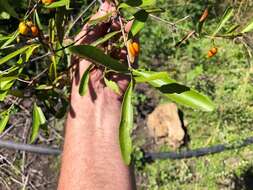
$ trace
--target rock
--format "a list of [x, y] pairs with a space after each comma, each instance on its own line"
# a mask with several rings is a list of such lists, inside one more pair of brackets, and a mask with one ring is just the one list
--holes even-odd
[[165, 143], [169, 145], [174, 149], [178, 148], [179, 146], [183, 144], [183, 140], [185, 135], [185, 133], [182, 127], [182, 124], [179, 117], [178, 112], [177, 106], [173, 103], [168, 103], [164, 104], [158, 105], [152, 113], [148, 115], [147, 124], [149, 131], [150, 135], [154, 137], [157, 144]]

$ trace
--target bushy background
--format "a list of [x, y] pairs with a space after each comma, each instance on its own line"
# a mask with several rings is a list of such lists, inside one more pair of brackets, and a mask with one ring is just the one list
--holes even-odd
[[[184, 119], [190, 140], [184, 149], [188, 148], [192, 149], [210, 146], [217, 144], [229, 143], [252, 135], [253, 113], [252, 100], [253, 96], [252, 85], [252, 59], [251, 55], [253, 38], [252, 34], [247, 35], [246, 39], [239, 38], [233, 39], [225, 39], [219, 38], [215, 39], [215, 45], [218, 49], [217, 55], [210, 59], [207, 59], [207, 52], [213, 45], [212, 41], [207, 37], [192, 39], [178, 48], [175, 48], [175, 43], [179, 41], [189, 31], [196, 28], [196, 22], [204, 9], [207, 5], [205, 1], [159, 1], [160, 6], [167, 10], [161, 14], [161, 18], [177, 23], [175, 27], [150, 19], [140, 38], [142, 49], [140, 60], [140, 66], [160, 71], [165, 70], [174, 78], [208, 95], [217, 104], [217, 109], [211, 113], [207, 113], [179, 106], [184, 115]], [[140, 180], [138, 184], [140, 189], [232, 189], [252, 189], [252, 159], [253, 153], [252, 146], [242, 149], [229, 151], [218, 154], [197, 158], [171, 161], [171, 160], [160, 161], [140, 167], [137, 173], [138, 179]], [[252, 1], [245, 1], [232, 3], [232, 1], [209, 1], [209, 15], [204, 27], [204, 32], [211, 34], [214, 30], [224, 10], [228, 6], [233, 6], [236, 10], [235, 16], [228, 25], [238, 23], [242, 26], [252, 18]], [[143, 100], [143, 104], [136, 100], [137, 105], [150, 103], [151, 97], [144, 97], [151, 93], [140, 92], [138, 100]], [[137, 138], [138, 147], [144, 147], [147, 142]], [[167, 147], [162, 146], [155, 151], [162, 151], [169, 150]], [[168, 101], [161, 96], [158, 101], [161, 103]], [[180, 22], [183, 17], [187, 19]], [[138, 162], [139, 166], [143, 166]]]

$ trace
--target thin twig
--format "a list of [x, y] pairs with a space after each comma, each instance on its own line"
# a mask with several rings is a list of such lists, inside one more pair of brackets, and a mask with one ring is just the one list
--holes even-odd
[[27, 15], [26, 13], [26, 16], [24, 18], [25, 21], [32, 13], [37, 7], [40, 2], [39, 0], [37, 3], [36, 1], [36, 3], [33, 7]]
[[2, 138], [7, 134], [9, 133], [7, 132], [9, 132], [13, 129], [15, 125], [14, 124], [10, 126], [5, 130], [4, 131], [0, 136], [0, 140]]
[[149, 14], [151, 18], [152, 18], [159, 21], [163, 22], [170, 25], [174, 27], [176, 27], [175, 23], [168, 21], [159, 17], [152, 14]]
[[68, 29], [65, 35], [65, 38], [68, 36], [70, 32], [73, 27], [84, 14], [89, 10], [91, 6], [93, 6], [94, 3], [95, 5], [96, 0], [93, 0], [79, 15], [77, 17], [71, 24], [68, 28]]
[[[125, 31], [125, 28], [123, 24], [121, 16], [119, 16], [119, 20], [121, 28], [121, 30], [124, 42], [126, 49], [127, 47], [127, 39], [124, 29]], [[129, 59], [128, 50], [127, 52], [127, 56], [128, 68], [131, 68], [130, 57]]]

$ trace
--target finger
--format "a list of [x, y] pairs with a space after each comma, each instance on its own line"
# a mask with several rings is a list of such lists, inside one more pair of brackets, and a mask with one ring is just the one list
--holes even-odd
[[[75, 38], [76, 44], [89, 43], [104, 35], [108, 28], [107, 23], [103, 23], [99, 25], [98, 25], [93, 29], [90, 31], [89, 32], [90, 27], [88, 22], [87, 24], [85, 24], [81, 31]], [[110, 2], [108, 1], [104, 1], [97, 13], [93, 15], [90, 19], [91, 20], [93, 20], [104, 16], [110, 12], [116, 11], [116, 9], [114, 5]]]
[[134, 21], [135, 20], [130, 20], [132, 21], [127, 22], [125, 26], [125, 30], [128, 34], [130, 32], [132, 25]]
[[[115, 31], [121, 30], [121, 26], [119, 20], [117, 19], [115, 19], [112, 21], [111, 28], [114, 32]], [[128, 22], [127, 22], [124, 28], [125, 32], [128, 33], [130, 32], [133, 22], [133, 20], [132, 20]]]

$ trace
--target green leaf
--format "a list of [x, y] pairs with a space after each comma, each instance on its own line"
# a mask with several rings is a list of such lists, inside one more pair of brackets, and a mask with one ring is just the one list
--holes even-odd
[[88, 21], [88, 24], [91, 26], [97, 25], [98, 23], [107, 22], [111, 17], [113, 13], [114, 12], [108, 12], [108, 13], [102, 16], [92, 19]]
[[39, 114], [40, 125], [42, 125], [46, 123], [46, 119], [43, 112], [40, 107], [37, 106], [38, 116]]
[[118, 94], [120, 94], [120, 90], [119, 87], [116, 82], [115, 82], [111, 80], [108, 80], [105, 76], [104, 79], [106, 86], [112, 90], [114, 92]]
[[156, 7], [152, 8], [153, 7], [145, 9], [146, 12], [150, 14], [151, 13], [160, 13], [165, 12], [165, 10], [161, 8]]
[[8, 91], [0, 91], [0, 101], [3, 101], [7, 95], [8, 93]]
[[6, 42], [2, 45], [0, 49], [2, 49], [9, 45], [10, 44], [16, 39], [19, 34], [19, 32], [17, 29]]
[[83, 74], [83, 75], [80, 82], [79, 89], [79, 94], [82, 96], [84, 96], [86, 93], [88, 89], [89, 75], [89, 73], [92, 67], [92, 65], [90, 65], [85, 71]]
[[71, 0], [66, 0], [66, 9], [69, 10], [70, 8], [70, 6]]
[[126, 2], [120, 4], [118, 7], [118, 8], [122, 8], [137, 7], [145, 7], [154, 6], [156, 4], [156, 0], [129, 0], [125, 1]]
[[13, 76], [15, 77], [4, 77], [0, 78], [0, 91], [5, 91], [11, 88], [14, 82], [17, 78], [17, 76]]
[[36, 24], [40, 30], [43, 30], [42, 24], [41, 23], [40, 18], [38, 14], [37, 9], [35, 11], [35, 16]]
[[46, 90], [53, 89], [53, 87], [54, 86], [50, 85], [43, 84], [38, 86], [34, 89], [39, 90]]
[[3, 41], [5, 41], [11, 38], [11, 36], [0, 36], [0, 42]]
[[123, 73], [129, 73], [128, 68], [117, 60], [116, 60], [105, 54], [104, 53], [103, 51], [95, 47], [87, 45], [76, 45], [78, 46], [73, 46], [68, 49], [71, 51], [71, 52], [76, 54], [89, 60], [101, 65], [105, 66], [105, 67], [118, 72]]
[[32, 44], [34, 45], [30, 46], [26, 52], [26, 63], [28, 61], [32, 54], [34, 50], [40, 46], [40, 44]]
[[33, 143], [37, 137], [39, 132], [40, 125], [45, 124], [46, 120], [44, 115], [40, 107], [35, 104], [37, 103], [34, 103], [33, 112], [33, 118], [32, 131], [30, 141], [30, 143]]
[[0, 59], [0, 65], [6, 62], [20, 54], [24, 52], [29, 48], [31, 47], [31, 45], [29, 46], [25, 46], [22, 48], [15, 51]]
[[17, 70], [21, 68], [20, 67], [14, 66], [13, 66], [9, 68], [4, 71], [0, 71], [0, 78], [1, 78], [8, 75], [9, 77], [9, 75], [15, 73], [13, 72], [17, 73]]
[[1, 112], [0, 123], [0, 132], [1, 134], [4, 130], [9, 120], [9, 110], [6, 111], [2, 113]]
[[119, 136], [121, 152], [122, 157], [125, 163], [125, 164], [129, 165], [131, 161], [132, 144], [131, 135], [131, 131], [133, 127], [133, 110], [132, 99], [133, 85], [133, 81], [131, 80], [127, 89], [124, 96], [122, 104], [121, 119], [119, 131]]
[[51, 80], [55, 80], [56, 79], [58, 74], [57, 73], [57, 63], [56, 56], [52, 56], [51, 59], [52, 57], [52, 61], [49, 68], [49, 76]]
[[0, 10], [0, 20], [4, 20], [7, 19], [5, 20], [10, 19], [10, 15], [6, 12]]
[[59, 8], [61, 9], [58, 9], [55, 15], [55, 23], [56, 27], [57, 37], [58, 38], [60, 43], [62, 43], [64, 36], [65, 23], [65, 19], [62, 18], [65, 18], [66, 10], [63, 8]]
[[174, 80], [170, 78], [166, 72], [162, 72], [156, 73], [157, 72], [147, 71], [133, 70], [133, 74], [136, 76], [135, 79], [138, 82], [146, 82], [153, 86], [162, 92], [167, 97], [173, 101], [177, 103], [181, 104], [185, 106], [191, 107], [195, 109], [200, 109], [204, 111], [213, 111], [215, 107], [213, 103], [207, 96], [203, 95], [198, 92], [178, 83]]
[[223, 15], [223, 16], [218, 26], [214, 32], [213, 32], [212, 36], [214, 37], [224, 26], [229, 19], [233, 16], [233, 12], [234, 12], [233, 8], [230, 7], [226, 9], [224, 14]]
[[95, 46], [94, 47], [99, 45], [102, 44], [110, 39], [117, 34], [121, 32], [122, 31], [116, 31], [109, 33], [102, 37], [92, 43], [91, 42], [91, 46]]
[[57, 1], [45, 6], [45, 7], [50, 9], [55, 8], [66, 6], [67, 8], [68, 4], [68, 0], [59, 0], [61, 1]]
[[134, 14], [135, 19], [132, 25], [131, 30], [132, 36], [134, 36], [142, 30], [148, 17], [148, 13], [144, 10], [139, 10], [138, 12]]
[[253, 31], [253, 20], [240, 32], [242, 33], [246, 33], [251, 31], [252, 29]]
[[234, 31], [240, 27], [240, 25], [239, 24], [235, 24], [231, 26], [226, 32], [226, 34], [230, 34], [234, 32]]
[[18, 18], [18, 14], [16, 12], [13, 8], [15, 6], [11, 6], [8, 1], [9, 0], [0, 0], [0, 5], [1, 9], [3, 9], [4, 10], [12, 16], [16, 18]]

